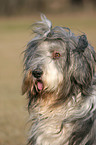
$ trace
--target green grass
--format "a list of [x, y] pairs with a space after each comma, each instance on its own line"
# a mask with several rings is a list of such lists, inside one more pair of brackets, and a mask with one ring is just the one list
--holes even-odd
[[[21, 95], [22, 73], [23, 68], [23, 64], [22, 59], [23, 61], [23, 55], [21, 55], [22, 51], [24, 50], [27, 43], [30, 39], [32, 39], [31, 33], [32, 33], [30, 29], [29, 28], [34, 21], [40, 20], [39, 16], [33, 16], [31, 17], [27, 17], [7, 18], [0, 18], [0, 145], [22, 145], [26, 144], [26, 122], [28, 118], [28, 115], [26, 107], [27, 101], [24, 96]], [[52, 16], [48, 15], [48, 18], [52, 20], [54, 26], [58, 25], [62, 26], [66, 26], [71, 28], [73, 32], [79, 33], [84, 32], [87, 34], [89, 41], [94, 47], [95, 49], [96, 43], [96, 17], [91, 15], [80, 15], [82, 14], [77, 15], [71, 14], [71, 16], [69, 15], [60, 15]]]

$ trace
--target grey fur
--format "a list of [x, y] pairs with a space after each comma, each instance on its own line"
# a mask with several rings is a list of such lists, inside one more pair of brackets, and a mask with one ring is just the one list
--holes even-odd
[[33, 25], [33, 30], [36, 34], [35, 38], [34, 38], [28, 43], [27, 48], [24, 53], [24, 73], [25, 71], [24, 78], [22, 88], [22, 92], [23, 94], [27, 93], [27, 96], [29, 100], [28, 108], [30, 115], [30, 121], [31, 123], [28, 141], [28, 145], [90, 145], [96, 145], [96, 129], [95, 125], [96, 115], [96, 84], [95, 69], [96, 55], [93, 47], [89, 43], [84, 33], [82, 36], [75, 36], [69, 28], [56, 26], [58, 27], [52, 28], [51, 22], [43, 15], [41, 15], [42, 21], [38, 22]]

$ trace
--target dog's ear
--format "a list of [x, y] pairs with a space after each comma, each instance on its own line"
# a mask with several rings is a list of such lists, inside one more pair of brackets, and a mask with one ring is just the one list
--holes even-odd
[[22, 85], [22, 95], [23, 95], [30, 89], [31, 79], [32, 81], [31, 76], [32, 75], [31, 72], [27, 72], [29, 73], [25, 74]]
[[84, 52], [84, 51], [86, 47], [87, 49], [88, 43], [86, 35], [81, 35], [79, 38], [78, 44], [77, 47], [78, 52]]
[[[83, 92], [81, 93], [86, 94], [86, 92], [90, 86], [92, 82], [93, 72], [93, 67], [92, 69], [91, 64], [90, 66], [88, 62], [87, 64], [87, 62], [83, 64], [83, 62], [85, 61], [85, 60], [82, 62], [82, 64], [79, 64], [81, 65], [76, 68], [76, 71], [73, 72], [72, 77], [74, 82], [77, 87], [78, 85], [78, 88]], [[78, 61], [80, 61], [79, 59]]]

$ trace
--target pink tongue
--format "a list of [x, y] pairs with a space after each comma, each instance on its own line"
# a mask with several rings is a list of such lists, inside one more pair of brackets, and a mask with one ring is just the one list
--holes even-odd
[[40, 82], [38, 82], [37, 85], [39, 90], [41, 91], [43, 88], [43, 84]]

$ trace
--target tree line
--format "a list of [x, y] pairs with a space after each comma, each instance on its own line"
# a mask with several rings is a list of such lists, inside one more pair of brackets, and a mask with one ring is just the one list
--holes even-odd
[[0, 15], [8, 15], [21, 14], [25, 13], [24, 14], [35, 12], [49, 12], [47, 13], [54, 12], [52, 13], [57, 12], [61, 12], [66, 11], [69, 7], [69, 9], [73, 7], [82, 7], [82, 8], [86, 6], [87, 4], [91, 4], [93, 8], [96, 8], [96, 0], [0, 0]]

